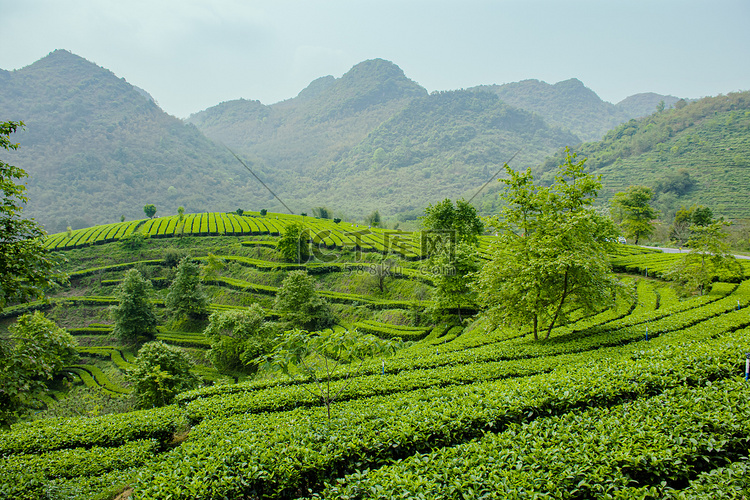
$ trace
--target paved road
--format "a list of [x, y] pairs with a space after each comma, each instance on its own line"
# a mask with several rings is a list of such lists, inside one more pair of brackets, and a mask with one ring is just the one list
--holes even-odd
[[[660, 250], [666, 253], [687, 253], [690, 251], [687, 249], [670, 248], [664, 247], [655, 247], [639, 245], [644, 248]], [[733, 255], [739, 259], [750, 259], [750, 256], [740, 255]]]

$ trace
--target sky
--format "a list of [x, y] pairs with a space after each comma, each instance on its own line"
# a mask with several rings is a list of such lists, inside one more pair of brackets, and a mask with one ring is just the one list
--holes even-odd
[[1, 69], [12, 70], [25, 67], [56, 49], [66, 49], [109, 70], [149, 92], [166, 112], [182, 118], [224, 101], [243, 98], [270, 104], [295, 96], [313, 80], [324, 75], [341, 76], [354, 65], [367, 59], [384, 58], [400, 66], [407, 76], [432, 92], [533, 79], [554, 83], [576, 77], [606, 101], [616, 103], [630, 95], [647, 92], [694, 98], [750, 89], [750, 0], [500, 0], [488, 1], [396, 0], [272, 0], [0, 0]]

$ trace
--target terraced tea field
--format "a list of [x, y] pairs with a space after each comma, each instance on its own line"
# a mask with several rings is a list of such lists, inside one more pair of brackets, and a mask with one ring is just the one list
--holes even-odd
[[[404, 347], [391, 357], [373, 360], [339, 373], [330, 383], [341, 398], [333, 404], [331, 420], [306, 381], [291, 382], [284, 378], [230, 379], [215, 372], [205, 360], [207, 342], [198, 325], [169, 323], [162, 315], [158, 339], [184, 347], [197, 361], [196, 373], [205, 380], [205, 387], [178, 395], [176, 405], [103, 416], [40, 420], [18, 424], [0, 435], [0, 498], [112, 498], [124, 491], [134, 499], [370, 498], [744, 498], [750, 490], [750, 471], [746, 462], [750, 427], [750, 386], [744, 379], [745, 353], [750, 351], [750, 280], [716, 283], [709, 295], [681, 298], [668, 283], [643, 274], [677, 257], [625, 246], [613, 259], [634, 297], [593, 315], [578, 314], [554, 330], [548, 342], [536, 342], [524, 331], [490, 327], [481, 319], [463, 324], [414, 321], [430, 300], [431, 274], [420, 268], [419, 247], [408, 233], [397, 234], [405, 243], [391, 254], [400, 261], [381, 293], [367, 271], [394, 233], [371, 229], [358, 240], [351, 234], [363, 228], [306, 218], [313, 234], [325, 234], [324, 246], [332, 261], [291, 264], [281, 262], [274, 248], [277, 234], [296, 216], [197, 214], [185, 217], [185, 232], [178, 232], [171, 218], [107, 226], [51, 237], [48, 244], [68, 256], [72, 286], [49, 300], [4, 310], [8, 318], [32, 309], [43, 309], [78, 338], [82, 363], [66, 368], [79, 382], [124, 398], [129, 390], [121, 375], [133, 363], [133, 352], [113, 341], [107, 309], [113, 302], [112, 287], [134, 266], [156, 282], [169, 279], [166, 252], [178, 251], [198, 259], [221, 258], [225, 267], [206, 283], [214, 310], [239, 309], [258, 302], [273, 319], [272, 300], [287, 270], [304, 268], [315, 278], [322, 294], [333, 304], [340, 328], [355, 328], [378, 336], [404, 339]], [[134, 230], [154, 235], [139, 250], [125, 250], [118, 240]], [[154, 302], [162, 312], [165, 288], [158, 288]], [[481, 242], [486, 253], [490, 239]]]

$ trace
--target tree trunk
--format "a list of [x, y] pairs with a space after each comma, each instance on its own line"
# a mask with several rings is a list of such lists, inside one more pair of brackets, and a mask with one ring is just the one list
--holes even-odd
[[568, 293], [568, 288], [569, 268], [566, 268], [564, 279], [563, 293], [554, 316], [551, 321], [546, 333], [545, 340], [549, 339], [552, 330], [559, 314], [562, 308]]

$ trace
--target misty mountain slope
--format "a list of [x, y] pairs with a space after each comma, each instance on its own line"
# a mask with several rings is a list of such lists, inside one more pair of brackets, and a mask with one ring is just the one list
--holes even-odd
[[[443, 198], [469, 197], [515, 153], [520, 151], [512, 165], [521, 168], [538, 164], [555, 148], [580, 142], [579, 138], [568, 132], [548, 125], [537, 115], [506, 105], [493, 93], [464, 91], [438, 92], [413, 101], [401, 111], [372, 131], [367, 138], [340, 159], [318, 173], [318, 178], [330, 180], [320, 194], [308, 196], [312, 200], [334, 200], [347, 206], [356, 204], [390, 213], [414, 211]], [[349, 178], [348, 186], [337, 186], [334, 179]]]
[[[708, 206], [716, 215], [731, 218], [750, 218], [750, 198], [747, 193], [750, 186], [750, 92], [739, 92], [699, 100], [688, 104], [678, 103], [675, 108], [624, 123], [608, 133], [602, 141], [580, 145], [573, 149], [582, 157], [588, 158], [587, 165], [590, 170], [602, 176], [603, 188], [601, 195], [604, 200], [634, 184], [648, 185], [654, 188], [657, 195], [656, 204], [667, 221], [680, 206], [688, 207], [695, 203]], [[563, 156], [559, 153], [545, 162], [541, 169], [550, 172]]]
[[278, 176], [283, 171], [305, 176], [330, 160], [334, 160], [366, 137], [368, 133], [403, 107], [411, 100], [426, 95], [426, 90], [406, 77], [401, 69], [391, 62], [376, 59], [359, 63], [340, 78], [326, 77], [314, 81], [295, 98], [268, 106], [256, 101], [237, 100], [225, 102], [191, 116], [188, 121], [196, 126], [207, 136], [260, 159], [272, 168]]
[[[538, 80], [527, 80], [499, 85], [482, 85], [471, 89], [496, 93], [504, 101], [513, 106], [537, 113], [549, 123], [569, 130], [586, 141], [600, 140], [607, 131], [632, 118], [644, 115], [634, 114], [627, 102], [619, 107], [603, 100], [594, 92], [577, 79], [573, 78], [553, 84], [549, 84]], [[647, 114], [655, 111], [657, 100]], [[639, 107], [637, 113], [642, 112]]]
[[663, 101], [666, 108], [672, 107], [680, 98], [669, 95], [663, 95], [650, 92], [648, 93], [641, 93], [630, 96], [617, 103], [615, 107], [623, 112], [630, 118], [639, 118], [647, 116], [655, 112], [659, 103]]
[[6, 154], [6, 161], [23, 168], [29, 173], [28, 188], [29, 203], [24, 213], [44, 224], [49, 232], [64, 230], [66, 226], [81, 227], [92, 224], [119, 221], [121, 214], [130, 219], [143, 217], [143, 204], [155, 203], [160, 214], [174, 213], [181, 204], [190, 212], [209, 210], [230, 210], [249, 200], [263, 201], [265, 194], [256, 192], [257, 184], [227, 152], [207, 139], [195, 128], [163, 112], [146, 94], [105, 69], [66, 51], [58, 50], [29, 66], [3, 75], [3, 90], [0, 94], [0, 116], [2, 120], [24, 121], [27, 128], [12, 138], [21, 145], [17, 151]]

